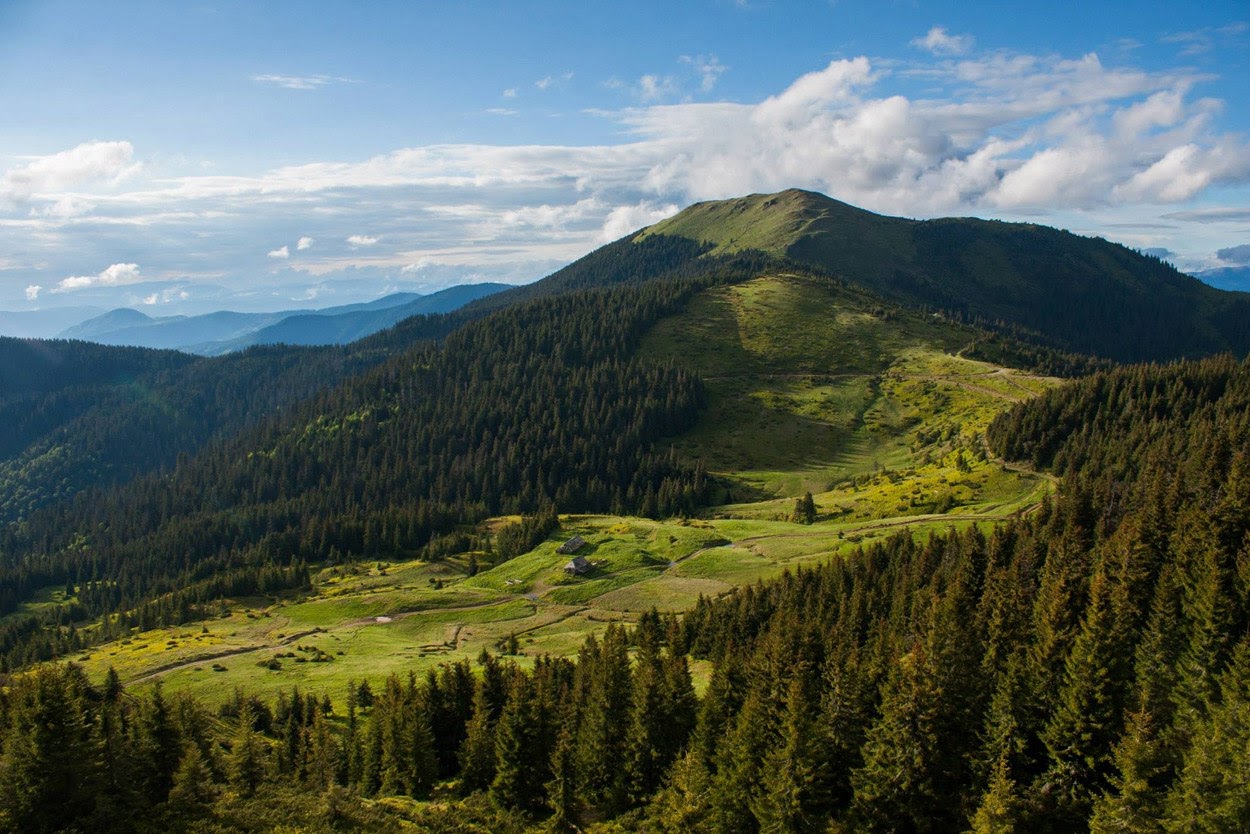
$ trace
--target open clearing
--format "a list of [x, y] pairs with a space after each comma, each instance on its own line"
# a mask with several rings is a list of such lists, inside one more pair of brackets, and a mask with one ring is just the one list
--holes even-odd
[[[395, 561], [322, 568], [310, 595], [235, 600], [207, 622], [140, 633], [91, 649], [77, 659], [95, 679], [112, 667], [131, 685], [149, 685], [155, 680], [214, 702], [238, 687], [264, 694], [293, 687], [340, 697], [349, 679], [374, 679], [498, 651], [515, 635], [523, 665], [542, 653], [573, 655], [588, 635], [611, 621], [632, 621], [648, 609], [677, 612], [746, 584], [840, 555], [902, 531], [917, 535], [976, 524], [986, 527], [1033, 509], [1054, 486], [1048, 478], [987, 458], [983, 432], [993, 417], [1013, 403], [1045, 390], [1057, 381], [964, 358], [970, 331], [932, 315], [876, 308], [856, 293], [817, 279], [780, 275], [704, 292], [683, 313], [661, 322], [644, 341], [643, 358], [676, 362], [699, 371], [708, 389], [709, 406], [695, 429], [671, 442], [681, 457], [702, 460], [721, 485], [722, 502], [691, 519], [658, 520], [604, 515], [562, 516], [560, 529], [532, 551], [492, 567], [486, 554], [475, 554], [483, 569], [470, 576], [468, 553], [437, 562]], [[566, 576], [558, 546], [576, 534], [587, 540], [582, 554], [594, 567], [583, 576]], [[796, 498], [810, 491], [816, 504], [815, 524], [791, 522]]]

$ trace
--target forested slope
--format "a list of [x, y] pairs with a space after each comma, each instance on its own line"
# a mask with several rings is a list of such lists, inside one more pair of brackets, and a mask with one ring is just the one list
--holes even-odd
[[[1051, 413], [1067, 414], [1068, 438], [1049, 445], [1068, 473], [1058, 501], [1032, 516], [983, 535], [975, 528], [918, 543], [907, 537], [698, 606], [681, 620], [646, 617], [630, 633], [615, 627], [587, 643], [576, 662], [540, 658], [529, 671], [486, 657], [479, 676], [463, 663], [418, 680], [393, 679], [378, 693], [356, 686], [329, 704], [294, 693], [266, 706], [240, 696], [223, 706], [218, 729], [194, 702], [171, 708], [158, 693], [135, 700], [91, 687], [71, 671], [40, 672], [7, 696], [5, 757], [0, 758], [0, 818], [11, 828], [40, 832], [73, 823], [108, 826], [136, 811], [170, 830], [208, 820], [236, 831], [286, 806], [304, 830], [352, 829], [519, 830], [535, 827], [607, 831], [1136, 832], [1243, 832], [1250, 806], [1250, 566], [1250, 436], [1245, 415], [1250, 367], [1226, 358], [1195, 363], [1122, 369], [1081, 381], [1022, 405], [995, 427], [994, 444], [1002, 450], [1037, 448]], [[701, 699], [692, 693], [689, 658], [711, 660], [711, 681]], [[437, 789], [442, 801], [418, 806], [375, 804], [368, 797], [426, 797]], [[332, 797], [319, 811], [295, 802], [300, 789]], [[1090, 440], [1109, 418], [1128, 431]], [[109, 768], [85, 753], [94, 743], [111, 752]], [[1121, 457], [1154, 461], [1107, 475]], [[1169, 408], [1171, 395], [1195, 408], [1190, 414]]]
[[227, 436], [274, 415], [334, 383], [377, 364], [385, 355], [377, 350], [332, 348], [259, 348], [217, 359], [201, 359], [177, 352], [101, 346], [83, 342], [3, 340], [0, 348], [8, 348], [0, 362], [8, 376], [0, 393], [0, 523], [20, 520], [36, 509], [72, 497], [85, 489], [123, 483], [138, 475], [171, 467], [180, 455], [193, 455], [209, 438]]
[[1214, 289], [1162, 261], [1109, 242], [1038, 225], [949, 217], [924, 221], [878, 215], [813, 192], [793, 190], [701, 203], [643, 231], [640, 240], [675, 237], [702, 244], [713, 256], [753, 249], [817, 268], [867, 288], [892, 301], [960, 313], [980, 323], [1037, 339], [1063, 350], [1090, 353], [1120, 361], [1162, 360], [1231, 350], [1242, 354], [1250, 349], [1250, 295]]
[[[681, 369], [631, 360], [632, 347], [649, 325], [703, 286], [696, 282], [655, 282], [642, 286], [557, 296], [512, 307], [460, 329], [441, 343], [416, 348], [236, 437], [221, 440], [171, 471], [39, 512], [0, 538], [0, 600], [23, 600], [32, 588], [70, 583], [78, 589], [76, 618], [128, 611], [113, 627], [181, 621], [193, 615], [196, 604], [258, 587], [302, 583], [301, 563], [414, 552], [467, 523], [503, 512], [533, 511], [553, 502], [565, 510], [598, 509], [669, 515], [693, 510], [702, 500], [707, 481], [699, 470], [680, 463], [654, 443], [692, 424], [703, 390], [695, 377]], [[0, 629], [0, 646], [12, 664], [56, 649], [54, 634], [34, 640]], [[734, 280], [737, 272], [704, 280]]]

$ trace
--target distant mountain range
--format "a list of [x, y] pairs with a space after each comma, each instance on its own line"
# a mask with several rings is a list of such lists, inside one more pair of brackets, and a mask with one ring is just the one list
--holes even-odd
[[431, 294], [397, 293], [369, 302], [312, 310], [293, 310], [268, 313], [245, 313], [222, 311], [196, 316], [152, 317], [131, 308], [118, 308], [57, 331], [57, 338], [82, 340], [109, 345], [173, 349], [209, 356], [222, 354], [264, 344], [320, 345], [345, 344], [375, 333], [414, 315], [452, 312], [470, 302], [510, 288], [505, 284], [482, 283], [456, 286]]
[[0, 336], [19, 338], [49, 338], [66, 329], [105, 312], [105, 308], [90, 306], [75, 306], [46, 309], [17, 311], [0, 311]]
[[1250, 290], [1250, 265], [1230, 267], [1205, 270], [1193, 274], [1198, 278], [1209, 285], [1220, 289], [1245, 292]]

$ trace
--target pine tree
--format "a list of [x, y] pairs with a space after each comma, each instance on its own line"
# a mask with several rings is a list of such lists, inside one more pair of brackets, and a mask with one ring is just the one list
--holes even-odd
[[307, 750], [305, 770], [307, 781], [316, 790], [325, 790], [337, 782], [337, 775], [341, 767], [341, 755], [339, 747], [326, 720], [319, 710], [313, 714], [312, 725], [308, 732]]
[[1114, 764], [1117, 772], [1111, 779], [1113, 790], [1095, 800], [1090, 825], [1090, 834], [1162, 834], [1161, 816], [1167, 770], [1161, 759], [1155, 728], [1148, 712], [1139, 710], [1129, 716], [1125, 731], [1115, 750]]
[[8, 697], [8, 729], [0, 756], [0, 815], [14, 831], [47, 834], [73, 828], [87, 820], [96, 802], [99, 776], [97, 750], [91, 735], [85, 697], [89, 687], [80, 670], [74, 666], [44, 668], [19, 681]]
[[1203, 720], [1194, 723], [1191, 734], [1192, 743], [1185, 757], [1183, 768], [1165, 801], [1164, 830], [1170, 834], [1229, 834], [1250, 830], [1250, 733], [1250, 639], [1239, 644], [1229, 669], [1219, 680], [1219, 702]]
[[217, 795], [217, 790], [212, 778], [212, 774], [195, 744], [187, 744], [184, 749], [183, 754], [173, 778], [168, 800], [170, 806], [178, 815], [185, 816], [194, 815], [213, 803]]
[[1016, 834], [1019, 813], [1019, 802], [1014, 781], [1010, 778], [1006, 757], [1001, 757], [993, 768], [988, 790], [984, 795], [972, 819], [970, 834]]
[[240, 796], [247, 797], [252, 796], [264, 780], [268, 772], [268, 764], [264, 743], [254, 728], [256, 717], [250, 702], [245, 701], [240, 709], [234, 733], [231, 740], [231, 747], [227, 763], [229, 781], [230, 785]]
[[752, 688], [748, 692], [741, 710], [735, 718], [732, 729], [718, 747], [715, 759], [715, 771], [711, 791], [712, 817], [711, 830], [725, 833], [758, 831], [758, 821], [752, 809], [762, 789], [761, 778], [764, 759], [776, 743], [776, 728], [773, 707], [768, 695], [761, 689]]
[[135, 760], [138, 766], [135, 775], [137, 785], [151, 803], [158, 803], [165, 800], [172, 786], [174, 774], [183, 755], [183, 744], [179, 736], [163, 694], [162, 684], [158, 681], [149, 697], [140, 701], [137, 718], [133, 726]]
[[519, 674], [515, 677], [509, 697], [495, 729], [495, 775], [491, 785], [491, 793], [497, 803], [507, 809], [535, 809], [542, 805], [543, 770], [538, 767], [534, 757], [535, 737], [535, 717], [532, 705], [532, 684], [526, 676]]
[[566, 832], [575, 830], [573, 822], [576, 814], [578, 782], [576, 773], [575, 746], [576, 733], [570, 721], [566, 721], [556, 743], [551, 766], [552, 779], [546, 786], [548, 804], [552, 811], [552, 816], [549, 822], [550, 830], [557, 832]]
[[586, 802], [601, 805], [612, 814], [625, 807], [628, 787], [626, 770], [622, 766], [626, 756], [626, 735], [629, 728], [632, 682], [625, 629], [613, 624], [604, 632], [602, 643], [592, 643], [582, 652], [577, 671], [582, 695], [577, 744], [578, 772]]
[[693, 751], [689, 751], [675, 762], [666, 785], [655, 795], [647, 810], [647, 826], [644, 830], [661, 832], [665, 834], [687, 834], [687, 832], [712, 830], [712, 778], [702, 757]]
[[1125, 637], [1120, 631], [1112, 605], [1110, 581], [1100, 566], [1090, 582], [1090, 598], [1081, 627], [1066, 662], [1065, 677], [1056, 708], [1042, 736], [1050, 754], [1050, 766], [1043, 778], [1050, 811], [1061, 826], [1075, 827], [1088, 818], [1093, 799], [1107, 788], [1111, 767], [1112, 746], [1119, 735], [1127, 673], [1123, 668]]
[[474, 693], [472, 716], [467, 728], [467, 734], [460, 753], [461, 773], [460, 784], [461, 792], [465, 795], [488, 788], [495, 777], [495, 749], [494, 730], [491, 720], [491, 710], [485, 686], [479, 684]]
[[793, 523], [810, 524], [815, 522], [817, 510], [811, 492], [806, 492], [803, 497], [796, 499], [795, 506], [790, 519]]
[[941, 692], [937, 688], [930, 662], [923, 647], [918, 645], [900, 659], [883, 692], [880, 716], [869, 731], [863, 750], [863, 766], [851, 774], [854, 791], [853, 810], [865, 829], [872, 832], [912, 831], [916, 832], [941, 831], [945, 829], [943, 817], [939, 810], [948, 806], [950, 798], [937, 794], [938, 764], [941, 757], [939, 728]]
[[817, 730], [817, 701], [812, 674], [800, 669], [791, 680], [780, 746], [774, 749], [765, 759], [762, 776], [762, 791], [751, 806], [762, 834], [802, 834], [823, 830], [822, 816], [830, 810], [823, 789], [827, 782], [826, 768]]

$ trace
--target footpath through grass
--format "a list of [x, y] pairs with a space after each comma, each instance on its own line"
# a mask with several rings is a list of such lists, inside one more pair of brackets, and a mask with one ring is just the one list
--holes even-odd
[[[89, 650], [78, 659], [95, 679], [114, 666], [124, 681], [143, 687], [160, 678], [170, 689], [185, 689], [211, 702], [227, 697], [236, 686], [266, 695], [294, 687], [341, 697], [349, 680], [373, 680], [501, 650], [515, 638], [523, 665], [543, 653], [574, 655], [587, 636], [615, 620], [633, 621], [646, 610], [681, 612], [698, 601], [800, 566], [826, 560], [903, 531], [919, 536], [965, 525], [989, 526], [1033, 508], [1053, 486], [1048, 479], [987, 458], [983, 438], [990, 419], [1015, 402], [1043, 391], [1056, 381], [962, 357], [973, 332], [932, 315], [887, 309], [856, 291], [819, 279], [777, 274], [703, 293], [682, 313], [660, 323], [643, 343], [643, 358], [688, 366], [704, 376], [711, 404], [694, 430], [672, 441], [680, 456], [703, 461], [722, 483], [722, 501], [696, 518], [659, 521], [620, 516], [564, 516], [559, 530], [530, 552], [491, 567], [488, 554], [474, 554], [483, 569], [470, 576], [468, 553], [432, 563], [405, 560], [321, 569], [310, 594], [232, 601], [218, 617], [192, 625], [141, 633]], [[567, 575], [558, 546], [574, 535], [582, 535], [591, 570], [580, 576]], [[811, 491], [817, 511], [812, 525], [792, 522], [796, 498]]]

